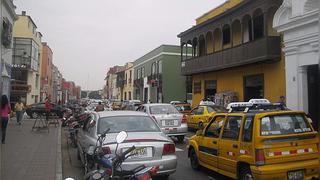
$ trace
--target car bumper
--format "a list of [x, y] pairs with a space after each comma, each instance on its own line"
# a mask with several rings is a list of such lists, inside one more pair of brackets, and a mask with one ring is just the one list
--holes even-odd
[[287, 175], [289, 171], [302, 170], [304, 170], [304, 179], [320, 178], [319, 177], [319, 160], [317, 159], [313, 159], [315, 160], [299, 161], [301, 162], [275, 164], [262, 166], [251, 166], [252, 175], [254, 176], [254, 179], [262, 179], [260, 180], [269, 179], [287, 179]]
[[187, 135], [188, 133], [188, 127], [187, 125], [183, 125], [179, 127], [163, 127], [161, 128], [162, 132], [163, 132], [168, 136], [176, 136]]
[[145, 165], [147, 167], [159, 166], [159, 170], [157, 173], [158, 175], [167, 174], [171, 174], [175, 172], [176, 171], [177, 161], [177, 156], [175, 155], [168, 155], [166, 156], [162, 156], [162, 159], [152, 160], [136, 161], [122, 162], [124, 163], [120, 166], [124, 169], [127, 170], [129, 170], [141, 165]]

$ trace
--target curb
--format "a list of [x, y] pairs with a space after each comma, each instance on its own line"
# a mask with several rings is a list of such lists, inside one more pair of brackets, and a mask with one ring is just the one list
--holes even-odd
[[59, 122], [58, 127], [58, 137], [57, 152], [56, 170], [56, 180], [62, 180], [63, 176], [62, 178], [62, 159], [61, 144], [61, 126]]

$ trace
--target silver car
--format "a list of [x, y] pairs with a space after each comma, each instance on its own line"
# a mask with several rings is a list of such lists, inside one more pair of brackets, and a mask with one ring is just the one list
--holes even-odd
[[140, 106], [137, 110], [137, 111], [141, 111], [146, 113], [150, 115], [154, 120], [156, 120], [161, 129], [166, 135], [171, 137], [173, 136], [177, 137], [179, 142], [183, 141], [185, 136], [188, 132], [187, 121], [186, 116], [185, 116], [179, 112], [177, 110], [173, 105], [164, 103], [153, 103], [149, 104], [144, 104]]
[[144, 113], [133, 111], [105, 111], [103, 112], [91, 112], [91, 118], [87, 121], [82, 129], [78, 133], [78, 158], [80, 158], [84, 164], [88, 158], [86, 152], [90, 149], [90, 146], [95, 146], [99, 134], [110, 128], [110, 129], [103, 144], [103, 150], [107, 152], [115, 154], [116, 148], [116, 142], [115, 138], [118, 133], [122, 131], [127, 131], [128, 136], [125, 142], [119, 145], [117, 152], [118, 153], [122, 152], [134, 145], [136, 149], [133, 153], [134, 155], [126, 160], [121, 167], [125, 170], [130, 170], [140, 165], [144, 165], [148, 167], [159, 166], [158, 175], [161, 175], [167, 178], [168, 176], [176, 171], [177, 161], [177, 157], [175, 153], [175, 145], [172, 140], [165, 135], [151, 117]]

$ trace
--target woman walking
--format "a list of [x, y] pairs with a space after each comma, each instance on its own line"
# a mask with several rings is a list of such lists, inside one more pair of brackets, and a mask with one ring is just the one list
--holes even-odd
[[11, 108], [7, 97], [6, 95], [2, 95], [1, 100], [1, 105], [0, 109], [1, 115], [1, 128], [2, 140], [2, 144], [5, 144], [6, 130], [8, 122], [10, 111], [11, 113]]

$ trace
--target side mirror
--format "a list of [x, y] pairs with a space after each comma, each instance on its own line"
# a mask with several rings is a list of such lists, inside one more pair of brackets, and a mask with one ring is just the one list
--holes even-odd
[[197, 131], [196, 134], [197, 136], [201, 136], [203, 132], [203, 130], [201, 129]]
[[117, 143], [119, 144], [125, 141], [128, 135], [127, 134], [125, 131], [120, 131], [122, 132], [119, 132], [116, 138]]
[[199, 130], [203, 130], [204, 129], [204, 125], [201, 121], [199, 124], [198, 122], [198, 128]]

